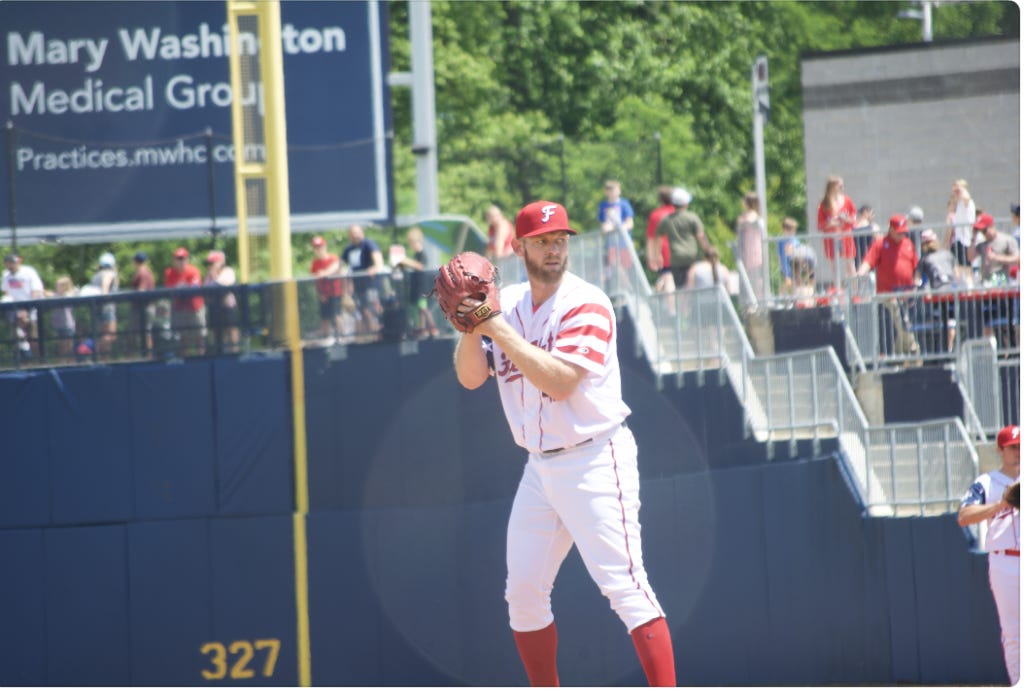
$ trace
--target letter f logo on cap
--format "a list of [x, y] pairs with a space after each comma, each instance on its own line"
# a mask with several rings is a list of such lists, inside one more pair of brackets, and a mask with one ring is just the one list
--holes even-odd
[[566, 211], [562, 205], [546, 200], [539, 200], [531, 203], [522, 208], [516, 216], [515, 228], [517, 239], [557, 231], [566, 231], [572, 234], [576, 234], [575, 230], [570, 227]]

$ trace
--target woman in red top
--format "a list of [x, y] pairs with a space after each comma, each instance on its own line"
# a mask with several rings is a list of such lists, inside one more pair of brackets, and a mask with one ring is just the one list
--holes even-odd
[[[856, 209], [854, 203], [844, 194], [844, 182], [839, 176], [828, 176], [824, 195], [818, 207], [818, 230], [824, 233], [844, 233], [841, 239], [840, 254], [845, 260], [845, 277], [852, 276], [855, 272], [854, 258], [856, 253], [853, 236], [849, 234], [856, 218]], [[835, 253], [833, 241], [829, 239], [824, 241], [824, 253], [833, 266], [833, 272], [835, 275]]]

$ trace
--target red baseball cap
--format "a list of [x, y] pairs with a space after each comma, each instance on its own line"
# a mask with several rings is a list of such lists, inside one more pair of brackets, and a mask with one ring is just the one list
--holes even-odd
[[216, 250], [211, 250], [207, 255], [205, 260], [206, 264], [217, 263], [221, 263], [226, 262], [225, 255], [222, 251]]
[[889, 229], [901, 233], [906, 233], [908, 230], [908, 225], [905, 215], [897, 214], [890, 217], [889, 222]]
[[316, 236], [312, 239], [311, 243], [313, 247], [319, 247], [325, 245], [325, 239], [321, 236]]
[[978, 217], [972, 227], [977, 230], [984, 230], [994, 225], [994, 219], [989, 213], [981, 213]]
[[1011, 425], [1005, 427], [999, 431], [997, 438], [997, 446], [1001, 448], [1003, 447], [1015, 445], [1020, 446], [1020, 431], [1018, 425]]
[[189, 253], [187, 249], [183, 247], [180, 247], [175, 250], [174, 255], [175, 258], [189, 258]]
[[515, 226], [517, 239], [525, 238], [556, 231], [566, 231], [572, 234], [578, 233], [569, 226], [566, 210], [562, 205], [553, 202], [541, 200], [528, 204], [519, 211], [516, 217]]

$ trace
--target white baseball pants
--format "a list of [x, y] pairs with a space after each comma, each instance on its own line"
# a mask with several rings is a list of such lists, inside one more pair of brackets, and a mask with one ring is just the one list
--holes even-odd
[[1020, 590], [1020, 557], [1002, 554], [989, 553], [989, 580], [999, 617], [1005, 662], [1011, 685], [1015, 685], [1020, 679], [1019, 618]]
[[636, 444], [631, 432], [624, 426], [592, 443], [551, 456], [530, 454], [510, 514], [507, 537], [507, 575], [506, 593], [512, 630], [525, 632], [543, 629], [553, 621], [550, 596], [558, 570], [575, 541], [588, 572], [629, 631], [664, 614], [650, 586], [643, 566], [638, 511], [640, 507]]

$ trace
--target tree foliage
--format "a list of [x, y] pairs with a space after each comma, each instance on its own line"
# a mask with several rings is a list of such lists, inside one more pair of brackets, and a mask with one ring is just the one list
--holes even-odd
[[[803, 53], [919, 42], [921, 23], [897, 18], [898, 11], [914, 6], [909, 2], [672, 2], [632, 0], [598, 2], [510, 0], [505, 2], [433, 1], [432, 6], [441, 199], [441, 209], [480, 218], [491, 201], [509, 210], [541, 195], [563, 199], [576, 223], [592, 228], [603, 177], [616, 177], [641, 216], [654, 207], [657, 176], [655, 137], [660, 137], [661, 179], [667, 184], [683, 184], [695, 194], [694, 207], [717, 236], [733, 223], [742, 193], [754, 187], [751, 68], [758, 55], [766, 55], [770, 64], [771, 116], [764, 133], [770, 229], [777, 229], [784, 215], [802, 216], [806, 195], [803, 166], [800, 58]], [[942, 3], [932, 11], [935, 40], [1019, 33], [1019, 10], [1013, 2]], [[408, 15], [403, 1], [391, 4], [391, 49], [397, 69], [408, 69]], [[396, 111], [396, 150], [411, 139], [407, 98]], [[413, 213], [414, 198], [402, 195], [399, 212]], [[399, 166], [415, 164], [404, 152], [394, 158]], [[414, 185], [414, 177], [405, 170], [398, 177]]]

